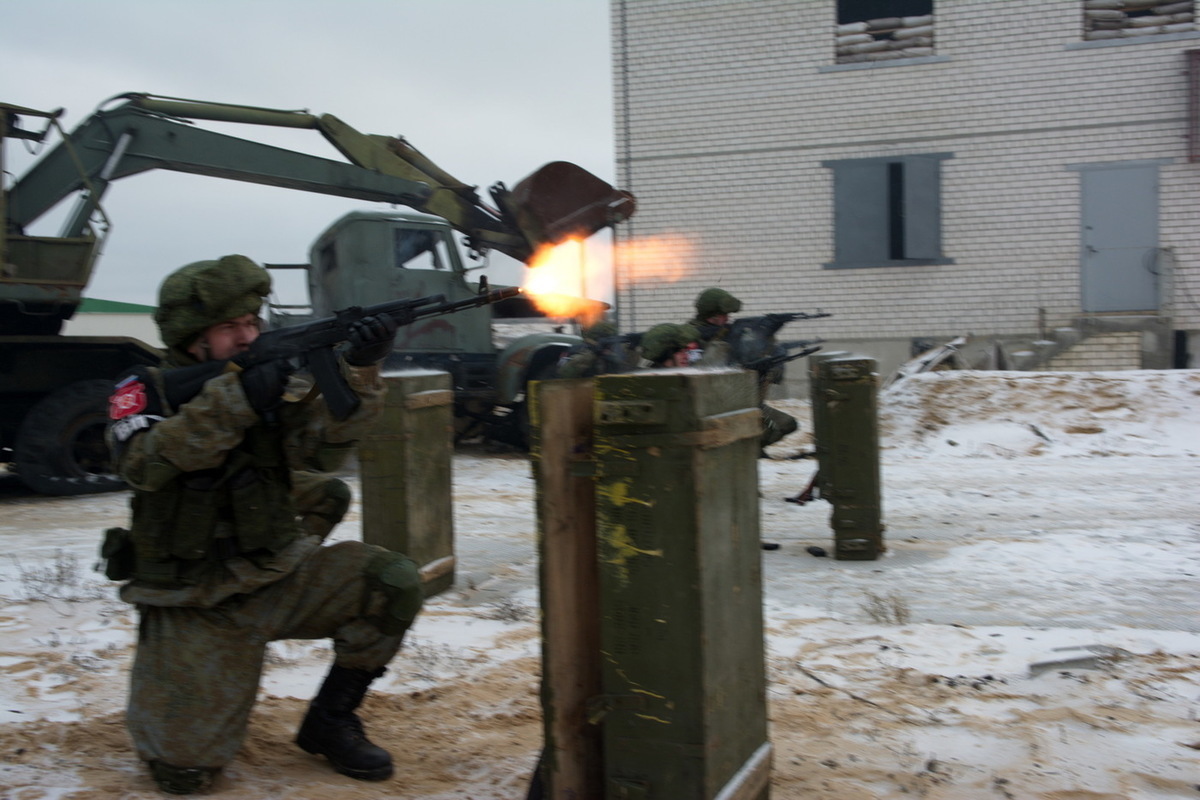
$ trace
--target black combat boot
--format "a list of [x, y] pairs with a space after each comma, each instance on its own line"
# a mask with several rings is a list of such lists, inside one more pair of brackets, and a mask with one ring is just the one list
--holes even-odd
[[210, 789], [216, 777], [221, 771], [217, 768], [180, 768], [158, 761], [150, 761], [149, 766], [152, 776], [160, 790], [168, 794], [185, 795], [203, 793]]
[[349, 669], [334, 664], [313, 701], [297, 735], [296, 744], [309, 753], [324, 755], [338, 772], [356, 779], [373, 781], [384, 780], [393, 775], [391, 754], [367, 740], [361, 722], [354, 713], [362, 701], [371, 682], [385, 672], [383, 668], [373, 671]]

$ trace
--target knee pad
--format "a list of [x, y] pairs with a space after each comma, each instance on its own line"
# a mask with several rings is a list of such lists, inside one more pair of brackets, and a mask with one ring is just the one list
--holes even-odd
[[350, 487], [342, 479], [328, 479], [320, 485], [320, 494], [305, 507], [303, 497], [300, 502], [301, 525], [305, 533], [325, 538], [344, 517], [348, 510], [352, 501], [352, 493]]
[[323, 498], [311, 511], [328, 522], [331, 528], [336, 525], [342, 520], [349, 509], [352, 499], [352, 493], [348, 484], [340, 479], [331, 479], [323, 485]]
[[321, 513], [333, 522], [340, 522], [348, 510], [352, 500], [352, 493], [348, 484], [340, 479], [332, 479], [325, 486], [325, 502], [321, 504]]
[[377, 592], [382, 594], [385, 600], [380, 613], [369, 617], [370, 621], [386, 634], [395, 635], [402, 633], [411, 625], [423, 603], [423, 592], [419, 570], [415, 562], [403, 555], [377, 547], [378, 552], [369, 560], [365, 571], [368, 608], [372, 608], [370, 594]]

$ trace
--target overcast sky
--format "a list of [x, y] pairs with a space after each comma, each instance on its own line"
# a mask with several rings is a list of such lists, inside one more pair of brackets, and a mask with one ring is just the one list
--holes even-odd
[[[132, 91], [204, 100], [333, 114], [364, 133], [402, 135], [450, 173], [482, 190], [499, 180], [511, 186], [548, 160], [570, 160], [611, 182], [614, 174], [608, 0], [40, 0], [35, 3], [0, 2], [0, 49], [5, 61], [0, 100], [41, 110], [65, 107], [64, 126], [70, 131], [108, 97]], [[114, 226], [86, 296], [153, 304], [160, 279], [183, 263], [239, 251], [261, 262], [306, 262], [308, 246], [323, 228], [346, 211], [387, 206], [206, 177], [156, 171], [126, 178], [109, 189], [104, 206]], [[237, 135], [340, 159], [316, 131], [280, 131], [243, 126]], [[7, 142], [7, 167], [18, 175], [30, 164], [21, 142]], [[518, 272], [509, 261], [488, 271], [494, 282], [516, 281]], [[29, 232], [56, 236], [62, 217], [59, 212]]]

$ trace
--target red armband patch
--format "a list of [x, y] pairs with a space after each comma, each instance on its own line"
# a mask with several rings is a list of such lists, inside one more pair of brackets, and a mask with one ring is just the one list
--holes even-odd
[[131, 376], [118, 384], [114, 393], [109, 399], [109, 415], [111, 420], [119, 420], [132, 414], [136, 414], [145, 410], [147, 405], [145, 386], [137, 376]]

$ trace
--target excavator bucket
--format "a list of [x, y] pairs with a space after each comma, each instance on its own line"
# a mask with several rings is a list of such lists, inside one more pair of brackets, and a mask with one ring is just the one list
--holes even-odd
[[631, 193], [618, 189], [571, 162], [557, 161], [546, 164], [519, 182], [511, 191], [496, 198], [535, 250], [541, 244], [555, 244], [571, 237], [586, 238], [600, 230], [628, 219], [636, 211], [636, 201]]

